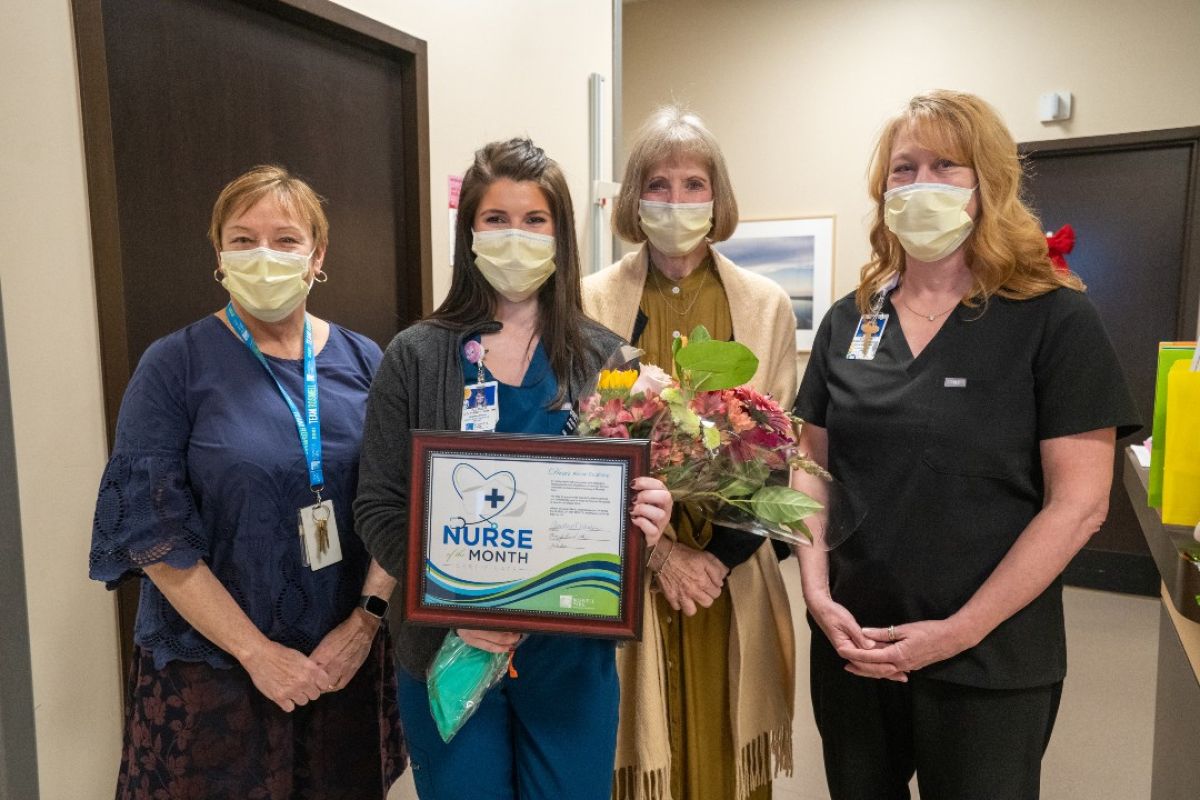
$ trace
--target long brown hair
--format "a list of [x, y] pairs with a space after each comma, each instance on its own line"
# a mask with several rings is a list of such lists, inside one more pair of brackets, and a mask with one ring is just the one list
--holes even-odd
[[584, 354], [598, 352], [584, 332], [585, 316], [582, 309], [579, 254], [572, 203], [566, 179], [559, 165], [527, 138], [515, 138], [507, 141], [490, 143], [476, 151], [473, 164], [464, 175], [459, 197], [459, 206], [455, 230], [455, 251], [451, 286], [445, 299], [427, 319], [431, 322], [461, 332], [494, 319], [497, 294], [475, 265], [472, 247], [474, 217], [489, 187], [498, 179], [535, 183], [545, 196], [555, 228], [555, 271], [538, 291], [538, 333], [559, 387], [553, 406], [560, 405], [573, 378], [577, 384], [589, 380]]
[[1063, 286], [1082, 291], [1085, 284], [1073, 273], [1057, 271], [1049, 259], [1045, 236], [1040, 222], [1022, 199], [1024, 169], [1013, 138], [995, 110], [976, 95], [939, 89], [916, 96], [885, 125], [875, 148], [869, 172], [869, 193], [875, 204], [875, 218], [869, 235], [873, 256], [862, 268], [855, 302], [863, 313], [869, 313], [873, 299], [892, 276], [905, 273], [905, 254], [897, 238], [885, 225], [883, 196], [886, 191], [890, 158], [895, 140], [903, 131], [913, 136], [921, 146], [975, 170], [978, 182], [979, 209], [973, 231], [963, 245], [974, 284], [963, 301], [970, 306], [986, 301], [993, 295], [1017, 300], [1036, 297]]

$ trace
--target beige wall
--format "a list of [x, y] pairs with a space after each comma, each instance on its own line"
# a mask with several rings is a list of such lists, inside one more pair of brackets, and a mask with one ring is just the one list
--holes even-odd
[[[1117, 0], [913, 0], [905, 3], [886, 0], [651, 0], [624, 6], [624, 123], [627, 133], [657, 104], [675, 99], [687, 102], [710, 123], [727, 156], [744, 219], [836, 214], [835, 297], [853, 290], [868, 252], [864, 219], [871, 211], [865, 192], [865, 170], [871, 147], [883, 120], [914, 94], [927, 88], [954, 88], [977, 93], [997, 107], [1019, 142], [1200, 125], [1200, 82], [1194, 79], [1200, 42], [1200, 4], [1194, 0], [1150, 0], [1138, 4]], [[1069, 122], [1043, 125], [1037, 121], [1037, 95], [1054, 89], [1074, 92], [1075, 115]]]
[[[525, 0], [505, 2], [482, 0], [453, 0], [446, 2], [379, 0], [338, 0], [341, 4], [428, 42], [430, 117], [430, 168], [435, 304], [449, 287], [449, 271], [440, 268], [448, 264], [447, 179], [452, 174], [461, 176], [479, 145], [494, 140], [528, 135], [564, 168], [570, 185], [585, 260], [588, 253], [584, 222], [588, 204], [588, 76], [594, 72], [604, 75], [605, 98], [611, 98], [612, 58], [612, 5], [610, 0]], [[605, 115], [603, 168], [611, 164], [611, 115]]]
[[[69, 0], [6, 4], [0, 35], [0, 215], [5, 256], [0, 261], [16, 443], [28, 599], [41, 796], [51, 800], [111, 797], [120, 745], [120, 684], [114, 600], [101, 586], [86, 580], [87, 552], [96, 489], [106, 456], [82, 137]], [[446, 177], [467, 167], [474, 149], [489, 139], [529, 134], [565, 167], [581, 220], [587, 197], [587, 77], [592, 71], [611, 77], [611, 4], [606, 0], [432, 3], [348, 0], [344, 5], [428, 41], [435, 299], [440, 300], [448, 286], [446, 206]]]
[[119, 740], [120, 703], [114, 602], [102, 586], [86, 580], [88, 546], [96, 489], [105, 457], [105, 446], [85, 177], [69, 1], [48, 2], [6, 4], [0, 31], [0, 208], [4, 245], [0, 264], [15, 433], [27, 594], [41, 796], [46, 799], [111, 797]]

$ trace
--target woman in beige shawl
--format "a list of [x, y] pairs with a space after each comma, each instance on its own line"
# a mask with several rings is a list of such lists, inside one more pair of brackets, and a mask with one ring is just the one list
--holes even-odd
[[[766, 540], [748, 533], [712, 525], [697, 509], [678, 505], [662, 545], [652, 553], [643, 641], [622, 648], [617, 659], [622, 691], [614, 797], [686, 800], [769, 799], [771, 780], [780, 769], [790, 773], [794, 654], [791, 617], [775, 549]], [[738, 341], [751, 349], [760, 361], [751, 385], [789, 407], [796, 391], [795, 319], [789, 298], [778, 284], [734, 265], [710, 246], [731, 236], [738, 222], [736, 202], [721, 150], [698, 116], [667, 106], [651, 116], [635, 139], [612, 220], [618, 236], [642, 246], [610, 267], [584, 279], [584, 311], [646, 352], [642, 360], [670, 369], [672, 340], [703, 324], [715, 339]]]

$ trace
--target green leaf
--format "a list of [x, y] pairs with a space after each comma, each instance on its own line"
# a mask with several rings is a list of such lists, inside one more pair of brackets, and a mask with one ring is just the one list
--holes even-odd
[[765, 521], [788, 525], [792, 525], [822, 509], [822, 504], [803, 493], [785, 486], [766, 486], [756, 492], [750, 500], [752, 514]]
[[742, 464], [737, 467], [737, 472], [755, 481], [760, 485], [765, 484], [771, 474], [771, 470], [767, 465], [760, 461], [749, 461]]
[[730, 497], [747, 496], [762, 488], [770, 476], [770, 469], [760, 461], [749, 461], [733, 466], [721, 485], [725, 486], [727, 484], [732, 487], [749, 487], [739, 494], [728, 494], [722, 488], [721, 493]]
[[770, 469], [760, 461], [750, 461], [736, 465], [727, 473], [718, 486], [717, 492], [726, 498], [736, 498], [747, 497], [762, 488], [770, 475]]
[[691, 373], [693, 389], [706, 391], [733, 388], [747, 383], [754, 375], [758, 366], [758, 359], [749, 349], [740, 343], [708, 340], [688, 344], [675, 352], [675, 360], [677, 368]]
[[717, 492], [724, 497], [729, 498], [734, 498], [745, 497], [752, 494], [761, 486], [761, 482], [734, 475], [725, 478], [718, 487]]
[[700, 434], [700, 418], [694, 411], [684, 405], [670, 405], [669, 407], [672, 419], [674, 420], [680, 431], [692, 436], [696, 436]]
[[703, 342], [713, 340], [706, 327], [702, 325], [697, 325], [692, 331], [688, 338], [688, 344]]
[[811, 544], [814, 537], [806, 523], [800, 520], [789, 523], [789, 527], [799, 534], [804, 536]]

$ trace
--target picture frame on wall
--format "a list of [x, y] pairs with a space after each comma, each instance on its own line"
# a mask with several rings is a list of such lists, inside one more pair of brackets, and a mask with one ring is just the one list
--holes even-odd
[[741, 221], [730, 239], [713, 245], [717, 250], [740, 267], [765, 276], [780, 284], [790, 297], [797, 320], [796, 347], [799, 352], [810, 352], [817, 327], [831, 306], [833, 298], [833, 252], [834, 216]]

